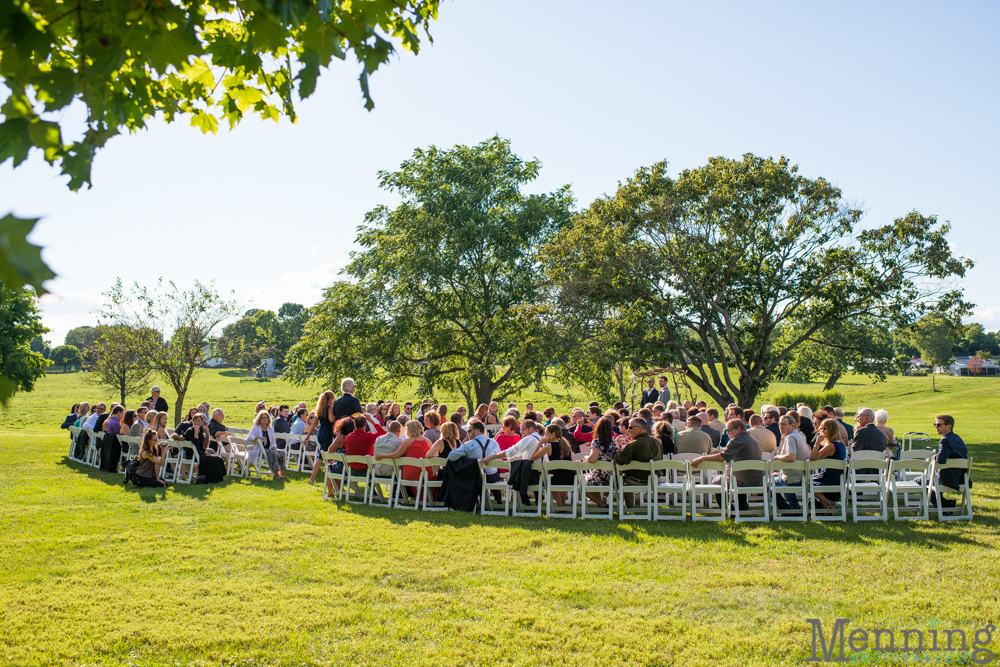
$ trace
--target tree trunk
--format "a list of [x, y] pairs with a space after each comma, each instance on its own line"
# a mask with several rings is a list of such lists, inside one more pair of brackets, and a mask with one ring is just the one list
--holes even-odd
[[[493, 399], [493, 390], [491, 381], [488, 379], [482, 382], [475, 382], [473, 389], [475, 394], [477, 405], [473, 406], [470, 401], [469, 408], [469, 415], [474, 414], [475, 409], [480, 404], [484, 404], [489, 405]], [[500, 416], [506, 411], [501, 407], [499, 410]], [[471, 398], [468, 394], [467, 397]]]
[[175, 422], [174, 426], [181, 423], [182, 420], [181, 417], [183, 406], [184, 399], [186, 394], [186, 390], [178, 390], [177, 395], [178, 393], [174, 411], [175, 417]]
[[829, 378], [823, 388], [823, 391], [828, 391], [832, 389], [835, 385], [842, 375], [842, 373], [838, 372], [833, 372]]

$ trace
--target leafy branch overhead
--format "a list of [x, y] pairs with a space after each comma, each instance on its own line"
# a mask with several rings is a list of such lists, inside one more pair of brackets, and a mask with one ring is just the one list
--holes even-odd
[[[148, 120], [158, 115], [170, 123], [183, 114], [203, 132], [216, 132], [221, 120], [234, 127], [249, 113], [277, 121], [283, 115], [295, 121], [294, 101], [313, 94], [320, 68], [353, 54], [361, 67], [359, 81], [366, 108], [374, 108], [367, 78], [400, 47], [417, 54], [422, 37], [430, 40], [429, 23], [437, 17], [439, 0], [177, 0], [69, 0], [26, 0], [0, 3], [0, 80], [11, 91], [0, 108], [0, 165], [10, 158], [16, 168], [35, 147], [51, 165], [59, 163], [73, 190], [91, 182], [91, 164], [96, 151], [124, 130], [131, 132], [144, 128]], [[76, 100], [86, 105], [87, 117], [78, 139], [66, 143], [52, 112], [64, 109]]]

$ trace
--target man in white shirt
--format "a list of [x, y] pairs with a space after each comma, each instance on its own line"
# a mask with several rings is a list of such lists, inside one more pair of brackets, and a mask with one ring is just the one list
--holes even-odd
[[531, 455], [541, 438], [540, 434], [537, 432], [535, 422], [527, 418], [521, 425], [521, 431], [524, 435], [520, 441], [506, 450], [501, 452], [494, 453], [488, 457], [482, 457], [484, 463], [491, 460], [504, 459], [508, 461], [523, 460], [529, 459]]
[[[789, 462], [808, 461], [810, 457], [810, 449], [806, 442], [803, 434], [797, 429], [795, 420], [791, 415], [785, 415], [779, 419], [779, 428], [782, 434], [781, 442], [773, 461]], [[774, 486], [794, 486], [801, 483], [801, 473], [797, 471], [781, 471], [774, 474]], [[796, 494], [792, 493], [776, 495], [777, 509], [796, 510], [800, 509]]]
[[83, 430], [93, 430], [99, 417], [106, 411], [106, 404], [103, 402], [99, 402], [95, 408], [95, 410], [82, 425]]

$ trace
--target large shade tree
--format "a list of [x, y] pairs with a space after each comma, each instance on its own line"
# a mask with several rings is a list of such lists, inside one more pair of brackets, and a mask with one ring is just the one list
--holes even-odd
[[[805, 343], [824, 341], [817, 335], [837, 321], [871, 322], [885, 330], [908, 324], [927, 311], [944, 312], [956, 318], [970, 310], [955, 282], [973, 263], [953, 255], [946, 239], [950, 226], [915, 211], [886, 224], [864, 229], [861, 210], [846, 203], [840, 190], [823, 178], [808, 179], [786, 160], [746, 155], [740, 160], [713, 158], [703, 167], [669, 177], [665, 161], [639, 170], [611, 196], [598, 199], [550, 242], [543, 254], [560, 313], [565, 313], [585, 351], [589, 340], [605, 335], [608, 322], [641, 322], [636, 328], [617, 327], [618, 345], [628, 350], [626, 360], [636, 366], [662, 364], [666, 355], [687, 372], [690, 381], [722, 405], [732, 402], [749, 408], [782, 364]], [[782, 339], [789, 326], [798, 334]]]
[[403, 201], [395, 208], [380, 206], [368, 213], [356, 239], [362, 250], [354, 252], [344, 280], [327, 289], [306, 325], [302, 340], [291, 350], [285, 376], [302, 383], [318, 377], [334, 384], [347, 374], [355, 378], [363, 395], [374, 396], [391, 390], [401, 379], [416, 378], [423, 393], [443, 387], [461, 392], [469, 405], [504, 399], [535, 381], [554, 354], [552, 324], [536, 286], [539, 269], [537, 249], [568, 222], [574, 202], [568, 186], [548, 194], [525, 194], [521, 188], [537, 178], [541, 164], [538, 160], [525, 161], [512, 153], [509, 141], [495, 137], [475, 146], [419, 149], [396, 172], [379, 172], [381, 188], [400, 194]]
[[0, 404], [5, 403], [8, 398], [18, 391], [30, 392], [39, 378], [43, 376], [50, 362], [39, 352], [31, 351], [30, 346], [31, 340], [49, 331], [42, 324], [34, 293], [17, 283], [13, 287], [0, 281]]

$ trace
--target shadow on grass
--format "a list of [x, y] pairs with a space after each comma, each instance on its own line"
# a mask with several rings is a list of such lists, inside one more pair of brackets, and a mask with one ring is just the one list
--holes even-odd
[[[374, 519], [386, 520], [396, 525], [405, 526], [412, 522], [429, 523], [444, 527], [459, 528], [478, 526], [508, 530], [566, 533], [581, 536], [607, 536], [637, 542], [647, 542], [661, 538], [695, 540], [706, 543], [725, 542], [743, 546], [759, 546], [762, 539], [795, 540], [819, 540], [838, 543], [873, 544], [885, 541], [938, 550], [949, 550], [957, 545], [990, 546], [956, 529], [962, 526], [971, 526], [969, 522], [938, 522], [932, 512], [930, 521], [894, 521], [890, 518], [888, 522], [877, 521], [852, 523], [848, 514], [848, 522], [781, 522], [735, 524], [732, 520], [724, 522], [659, 521], [627, 520], [523, 518], [484, 516], [455, 511], [441, 512], [408, 511], [334, 501], [339, 509]], [[992, 515], [978, 515], [972, 523], [995, 531], [1000, 529], [1000, 519]]]

